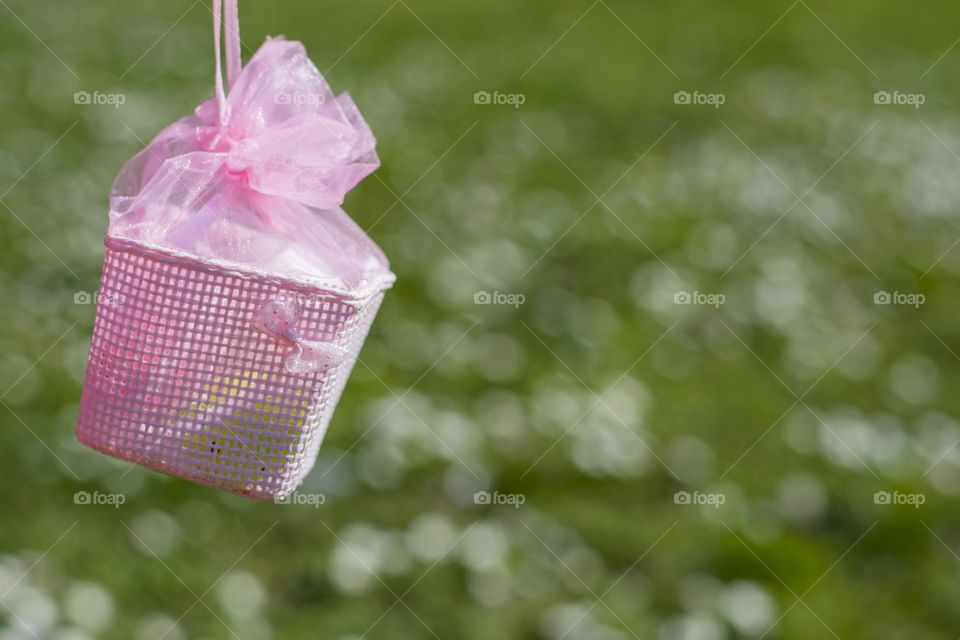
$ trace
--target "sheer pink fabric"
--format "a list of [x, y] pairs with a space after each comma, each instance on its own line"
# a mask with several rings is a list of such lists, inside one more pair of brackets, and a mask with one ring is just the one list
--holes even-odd
[[378, 289], [391, 278], [385, 256], [340, 207], [347, 192], [379, 165], [373, 135], [348, 94], [335, 96], [300, 44], [276, 37], [267, 40], [235, 78], [223, 104], [222, 120], [216, 97], [204, 102], [193, 114], [167, 127], [122, 169], [113, 187], [108, 235], [235, 268], [247, 268], [363, 296]]

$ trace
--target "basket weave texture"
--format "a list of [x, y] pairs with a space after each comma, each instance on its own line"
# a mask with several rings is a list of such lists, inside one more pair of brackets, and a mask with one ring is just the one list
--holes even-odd
[[[382, 289], [359, 301], [303, 284], [196, 262], [108, 238], [95, 321], [77, 424], [77, 437], [85, 444], [110, 455], [160, 471], [255, 499], [280, 499], [294, 490], [312, 467], [333, 412], [384, 294]], [[292, 310], [288, 333], [280, 334], [263, 328], [262, 313], [277, 308]], [[313, 344], [339, 355], [334, 361], [302, 366], [296, 354]]]

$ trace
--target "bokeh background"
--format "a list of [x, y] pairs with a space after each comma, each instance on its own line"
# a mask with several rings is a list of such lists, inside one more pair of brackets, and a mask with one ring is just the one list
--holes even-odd
[[[110, 183], [121, 165], [166, 124], [188, 113], [213, 92], [209, 1], [0, 0], [0, 296], [5, 304], [0, 344], [0, 639], [201, 638], [668, 640], [860, 638], [925, 640], [956, 637], [960, 624], [958, 354], [960, 147], [960, 10], [941, 0], [915, 6], [886, 0], [727, 2], [595, 0], [378, 0], [360, 3], [243, 0], [240, 17], [246, 58], [269, 33], [302, 41], [336, 90], [350, 90], [378, 137], [383, 168], [352, 192], [346, 207], [389, 255], [399, 280], [387, 297], [302, 493], [323, 505], [255, 503], [118, 462], [77, 445], [73, 430], [92, 325]], [[122, 96], [122, 104], [77, 104], [80, 91]], [[75, 503], [77, 491], [124, 501], [122, 505]]]

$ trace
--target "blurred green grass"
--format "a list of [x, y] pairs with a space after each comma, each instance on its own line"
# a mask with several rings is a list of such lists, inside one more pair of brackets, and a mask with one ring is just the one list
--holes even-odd
[[[328, 496], [321, 508], [256, 504], [126, 465], [79, 447], [72, 431], [94, 311], [73, 296], [97, 288], [109, 185], [120, 166], [163, 126], [188, 112], [211, 93], [210, 15], [204, 3], [7, 2], [0, 9], [0, 209], [4, 358], [0, 359], [2, 518], [0, 529], [0, 638], [151, 638], [384, 638], [773, 638], [848, 637], [938, 639], [956, 633], [958, 527], [954, 515], [960, 480], [955, 301], [960, 290], [956, 171], [960, 167], [955, 6], [939, 1], [918, 9], [895, 3], [502, 2], [241, 3], [242, 40], [252, 51], [268, 33], [301, 40], [336, 90], [350, 90], [378, 137], [383, 168], [350, 195], [346, 208], [384, 249], [398, 274], [331, 425], [318, 466], [303, 489]], [[73, 504], [76, 490], [123, 493], [128, 501], [118, 509]], [[877, 90], [924, 94], [921, 109], [874, 104]], [[121, 108], [74, 104], [80, 90], [124, 93]], [[524, 94], [521, 108], [474, 104], [476, 91]], [[721, 108], [674, 104], [676, 91], [724, 94]], [[873, 304], [878, 291], [925, 294], [922, 307]], [[479, 291], [523, 293], [521, 307], [473, 304]], [[924, 495], [920, 508], [874, 504], [877, 491]], [[725, 496], [719, 508], [675, 504], [677, 490]], [[725, 295], [720, 307], [673, 304], [681, 290]], [[478, 490], [524, 495], [523, 506], [473, 504]]]

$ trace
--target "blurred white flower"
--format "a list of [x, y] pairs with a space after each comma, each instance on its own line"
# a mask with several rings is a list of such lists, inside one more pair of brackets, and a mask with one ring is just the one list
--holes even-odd
[[396, 534], [381, 531], [365, 524], [353, 524], [344, 529], [340, 534], [328, 564], [328, 575], [335, 587], [346, 593], [353, 594], [364, 593], [381, 582], [381, 575], [397, 574], [406, 571], [410, 565], [410, 558], [402, 537]]
[[660, 625], [657, 636], [658, 640], [725, 640], [726, 636], [723, 625], [713, 617], [705, 613], [696, 613], [686, 616], [670, 619]]
[[55, 602], [43, 589], [21, 583], [3, 597], [3, 603], [11, 614], [12, 619], [10, 623], [15, 630], [22, 631], [32, 637], [43, 637], [49, 634], [56, 624], [58, 617], [58, 610]]
[[514, 338], [505, 334], [484, 333], [476, 338], [472, 345], [474, 368], [487, 380], [500, 383], [510, 381], [522, 372], [526, 359], [525, 351], [520, 343]]
[[553, 606], [544, 613], [541, 620], [541, 633], [547, 638], [558, 640], [562, 638], [566, 640], [626, 640], [631, 637], [627, 632], [602, 624], [597, 615], [601, 607], [593, 607], [591, 603], [578, 603], [574, 604], [561, 604]]
[[888, 378], [890, 389], [901, 400], [912, 405], [922, 405], [928, 403], [938, 395], [940, 375], [936, 365], [929, 357], [913, 354], [904, 357], [899, 360], [891, 367]]
[[437, 560], [445, 554], [456, 539], [458, 534], [453, 524], [443, 514], [433, 513], [428, 513], [420, 516], [412, 522], [405, 537], [407, 546], [413, 555], [421, 561], [431, 562]]
[[712, 448], [705, 442], [699, 438], [691, 436], [679, 436], [671, 441], [665, 451], [666, 458], [671, 470], [678, 476], [681, 481], [692, 484], [700, 484], [712, 478], [714, 471], [715, 458]]
[[470, 572], [467, 581], [467, 588], [476, 601], [487, 607], [494, 607], [504, 604], [511, 595], [512, 575], [504, 566], [495, 566]]
[[492, 521], [481, 521], [472, 528], [463, 538], [454, 551], [464, 564], [472, 569], [481, 570], [499, 566], [504, 563], [509, 546], [508, 537], [502, 525]]
[[238, 619], [247, 619], [257, 617], [263, 609], [267, 600], [266, 591], [258, 577], [251, 572], [240, 569], [234, 569], [221, 579], [216, 588], [216, 595], [221, 607], [225, 610], [230, 617]]
[[141, 622], [138, 628], [137, 640], [173, 640], [186, 640], [185, 634], [182, 628], [175, 618], [165, 614], [157, 613], [145, 617]]
[[651, 459], [650, 448], [654, 446], [651, 435], [635, 425], [622, 422], [608, 409], [599, 404], [567, 436], [569, 455], [575, 465], [588, 474], [600, 477], [605, 476], [634, 477], [642, 475], [650, 469]]
[[[73, 628], [62, 628], [54, 631], [50, 636], [50, 640], [94, 640], [94, 637], [84, 630]], [[3, 636], [0, 634], [0, 640], [3, 640]]]
[[110, 593], [100, 585], [92, 582], [75, 582], [68, 587], [63, 596], [66, 618], [81, 627], [94, 632], [102, 630], [108, 627], [114, 619], [115, 607], [114, 601]]
[[718, 607], [723, 616], [733, 624], [739, 632], [748, 635], [758, 635], [766, 631], [775, 620], [777, 609], [776, 602], [765, 590], [756, 583], [745, 581], [737, 581], [726, 587], [719, 596]]
[[785, 517], [791, 521], [800, 522], [809, 522], [818, 519], [824, 515], [828, 502], [827, 494], [820, 480], [811, 474], [801, 473], [796, 473], [788, 476], [781, 481], [778, 490], [779, 503]]
[[171, 552], [179, 542], [180, 534], [180, 527], [176, 520], [168, 514], [157, 510], [150, 510], [133, 519], [130, 528], [132, 532], [130, 537], [133, 546], [145, 554], [151, 556], [155, 554], [161, 557]]

